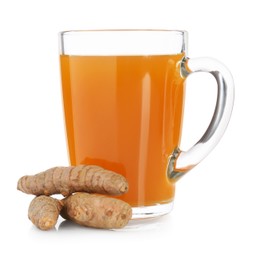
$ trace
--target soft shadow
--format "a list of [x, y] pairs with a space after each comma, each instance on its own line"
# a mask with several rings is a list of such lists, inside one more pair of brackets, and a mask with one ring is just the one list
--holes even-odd
[[106, 229], [101, 229], [90, 227], [83, 226], [75, 223], [69, 220], [65, 220], [61, 222], [58, 228], [58, 232], [67, 232], [71, 231], [73, 232], [80, 231], [78, 232], [85, 230], [83, 231], [88, 231], [93, 232], [91, 231], [100, 232], [112, 232], [112, 230]]
[[41, 237], [41, 238], [49, 236], [49, 234], [56, 234], [57, 230], [56, 227], [53, 228], [49, 230], [41, 230], [35, 226], [33, 225], [31, 225], [31, 227], [28, 232], [29, 234], [29, 236], [33, 236], [34, 238], [37, 237]]
[[75, 231], [88, 230], [98, 232], [127, 232], [148, 231], [158, 231], [163, 229], [167, 226], [171, 226], [170, 225], [172, 221], [170, 215], [166, 215], [159, 217], [155, 218], [143, 219], [130, 220], [128, 224], [123, 228], [119, 229], [100, 229], [89, 227], [82, 226], [73, 222], [69, 220], [65, 220], [61, 222], [58, 228], [58, 231]]
[[145, 231], [154, 232], [160, 232], [164, 230], [168, 227], [172, 226], [172, 218], [168, 213], [167, 215], [155, 218], [143, 219], [130, 220], [128, 224], [124, 228], [118, 229], [101, 229], [83, 226], [75, 223], [69, 220], [63, 220], [61, 217], [58, 221], [55, 228], [47, 231], [43, 231], [32, 225], [29, 231], [29, 234], [35, 237], [44, 237], [45, 235], [62, 233], [72, 233], [70, 232], [80, 233], [84, 231], [89, 232], [90, 234], [94, 233], [95, 235], [100, 232], [107, 234], [111, 233], [113, 234], [117, 232], [128, 232], [135, 233], [139, 232], [140, 233]]

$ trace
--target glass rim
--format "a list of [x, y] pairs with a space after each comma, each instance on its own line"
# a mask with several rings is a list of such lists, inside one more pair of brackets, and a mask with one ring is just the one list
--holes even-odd
[[187, 51], [187, 39], [188, 33], [184, 30], [154, 29], [88, 29], [86, 30], [71, 30], [61, 31], [59, 34], [59, 38], [60, 54], [73, 55], [117, 55], [159, 55], [176, 54]]
[[77, 34], [82, 33], [99, 32], [161, 32], [181, 34], [185, 34], [189, 33], [185, 30], [167, 29], [75, 29], [73, 30], [64, 30], [59, 32], [59, 34], [63, 35], [64, 34]]

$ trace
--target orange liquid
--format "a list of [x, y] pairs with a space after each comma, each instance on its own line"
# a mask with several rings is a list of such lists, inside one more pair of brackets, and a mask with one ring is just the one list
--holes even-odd
[[179, 146], [181, 130], [184, 90], [184, 81], [180, 75], [180, 62], [184, 54], [176, 55], [144, 56], [71, 56], [61, 55], [61, 64], [63, 95], [70, 162], [72, 165], [87, 164], [95, 164], [117, 172], [125, 176], [130, 184], [128, 193], [119, 197], [134, 206], [153, 205], [157, 203], [165, 203], [171, 201], [174, 195], [174, 184], [169, 181], [166, 173], [168, 158], [175, 148]]

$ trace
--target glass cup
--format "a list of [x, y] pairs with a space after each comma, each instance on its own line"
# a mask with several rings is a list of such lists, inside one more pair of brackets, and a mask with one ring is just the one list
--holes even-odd
[[[64, 109], [69, 155], [71, 165], [90, 164], [95, 164], [124, 175], [129, 183], [129, 192], [118, 197], [130, 203], [133, 208], [133, 218], [144, 218], [162, 215], [167, 213], [172, 209], [176, 183], [184, 174], [190, 170], [209, 154], [221, 138], [228, 124], [232, 111], [234, 96], [234, 86], [231, 74], [223, 65], [214, 59], [206, 58], [191, 58], [186, 57], [187, 43], [187, 32], [183, 31], [163, 30], [85, 30], [83, 31], [65, 31], [60, 33], [60, 60]], [[209, 126], [199, 141], [187, 151], [181, 151], [180, 146], [184, 104], [184, 95], [186, 79], [189, 75], [196, 72], [207, 72], [213, 75], [216, 80], [217, 92], [217, 98], [215, 110]]]

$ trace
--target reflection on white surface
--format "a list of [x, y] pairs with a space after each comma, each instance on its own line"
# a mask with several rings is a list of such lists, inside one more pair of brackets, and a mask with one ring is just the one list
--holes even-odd
[[44, 237], [44, 234], [51, 234], [55, 233], [58, 237], [58, 234], [67, 235], [79, 234], [82, 235], [90, 234], [97, 235], [98, 233], [102, 233], [109, 234], [118, 232], [119, 233], [124, 233], [128, 232], [135, 233], [143, 233], [144, 231], [153, 232], [162, 232], [168, 226], [170, 226], [172, 220], [170, 214], [155, 218], [148, 219], [132, 220], [128, 223], [128, 225], [121, 229], [100, 229], [82, 226], [68, 220], [64, 220], [60, 218], [54, 229], [46, 231], [42, 231], [37, 228], [32, 224], [29, 232], [29, 236], [34, 237], [40, 237], [40, 236]]
[[159, 230], [164, 227], [166, 222], [170, 222], [170, 216], [164, 216], [160, 217], [147, 219], [135, 219], [130, 221], [127, 226], [126, 226], [122, 229], [114, 229], [114, 231], [122, 232], [131, 231], [142, 231], [149, 230], [154, 231]]
[[129, 232], [146, 231], [144, 230], [152, 231], [156, 231], [161, 229], [162, 228], [166, 227], [171, 220], [170, 215], [166, 215], [168, 216], [165, 216], [154, 218], [149, 219], [131, 220], [129, 222], [124, 228], [118, 229], [106, 229], [108, 230], [92, 228], [88, 227], [84, 227], [72, 222], [72, 221], [65, 220], [60, 223], [57, 230], [58, 232], [67, 231], [71, 231], [69, 232], [76, 231], [82, 232], [86, 230], [87, 230], [91, 232], [97, 232], [101, 231], [110, 232]]

